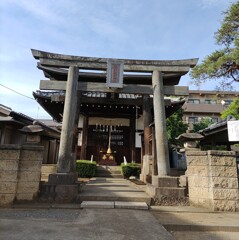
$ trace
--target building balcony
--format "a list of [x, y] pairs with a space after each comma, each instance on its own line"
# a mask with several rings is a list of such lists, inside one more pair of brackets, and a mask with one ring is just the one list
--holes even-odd
[[227, 106], [220, 104], [209, 104], [201, 103], [199, 104], [185, 103], [183, 106], [184, 113], [212, 113], [219, 114], [227, 108]]

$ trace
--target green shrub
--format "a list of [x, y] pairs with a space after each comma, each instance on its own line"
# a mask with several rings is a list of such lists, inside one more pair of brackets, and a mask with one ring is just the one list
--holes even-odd
[[79, 177], [83, 177], [90, 178], [95, 176], [96, 172], [96, 162], [92, 162], [88, 160], [77, 160], [76, 163], [76, 169]]
[[129, 163], [125, 165], [124, 163], [121, 163], [121, 171], [122, 175], [126, 178], [129, 178], [131, 176], [139, 177], [141, 170], [141, 165], [139, 164], [133, 163]]

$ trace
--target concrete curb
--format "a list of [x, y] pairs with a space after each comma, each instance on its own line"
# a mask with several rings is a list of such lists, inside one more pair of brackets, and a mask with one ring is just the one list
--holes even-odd
[[205, 231], [212, 232], [214, 231], [219, 232], [239, 232], [239, 226], [221, 226], [203, 225], [195, 225], [173, 224], [162, 224], [168, 232], [169, 231], [188, 231], [205, 232]]

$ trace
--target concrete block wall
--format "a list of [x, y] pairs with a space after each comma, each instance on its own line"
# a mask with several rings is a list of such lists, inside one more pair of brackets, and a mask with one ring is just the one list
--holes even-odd
[[1, 145], [0, 148], [0, 206], [11, 205], [15, 200], [30, 201], [34, 200], [38, 193], [40, 180], [41, 170], [41, 166], [43, 158], [43, 152], [44, 148], [42, 146], [34, 145], [25, 145], [21, 146], [15, 145]]
[[44, 148], [43, 146], [33, 145], [23, 145], [21, 149], [21, 153], [19, 165], [18, 176], [18, 180], [16, 196], [16, 200], [31, 201], [35, 199], [36, 199], [38, 193], [40, 180], [41, 180], [41, 167], [43, 159], [43, 152]]
[[14, 145], [0, 145], [0, 206], [9, 205], [15, 200], [15, 197], [17, 189], [18, 175], [18, 170], [20, 158], [20, 146]]
[[186, 172], [188, 179], [189, 197], [190, 205], [204, 207], [208, 208], [215, 211], [239, 211], [239, 200], [238, 177], [238, 171], [236, 161], [235, 152], [229, 151], [189, 151], [186, 153], [187, 159], [187, 172]]

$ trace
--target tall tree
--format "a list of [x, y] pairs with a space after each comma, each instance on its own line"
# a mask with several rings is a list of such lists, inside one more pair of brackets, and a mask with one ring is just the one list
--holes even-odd
[[226, 88], [230, 87], [233, 81], [239, 81], [239, 1], [235, 2], [237, 3], [232, 4], [228, 10], [224, 12], [224, 18], [220, 28], [215, 34], [216, 43], [221, 46], [221, 48], [211, 53], [210, 55], [206, 56], [202, 63], [193, 68], [190, 74], [192, 78], [195, 85], [199, 85], [208, 80], [216, 80], [220, 79], [220, 82], [216, 85], [219, 86], [220, 84], [219, 90], [229, 90]]
[[185, 124], [183, 121], [183, 111], [182, 109], [178, 109], [173, 115], [168, 118], [167, 117], [166, 123], [167, 131], [168, 141], [170, 145], [180, 145], [180, 144], [179, 140], [176, 140], [176, 136], [177, 138], [180, 134], [185, 133], [188, 127], [188, 124]]

